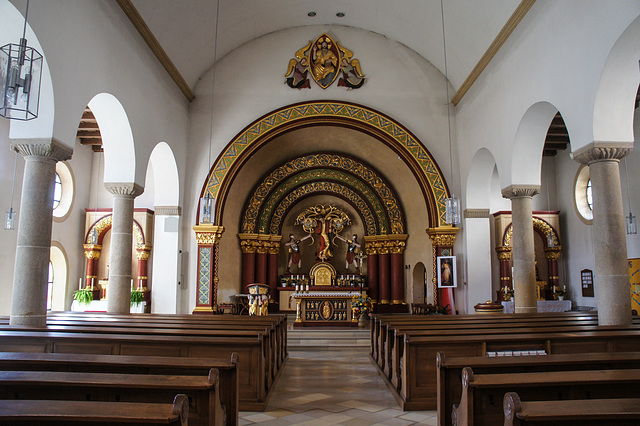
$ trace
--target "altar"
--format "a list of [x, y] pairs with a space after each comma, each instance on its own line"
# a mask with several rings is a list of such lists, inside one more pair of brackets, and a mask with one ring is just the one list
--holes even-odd
[[296, 319], [293, 327], [320, 326], [330, 327], [333, 326], [358, 326], [357, 318], [353, 318], [352, 305], [352, 300], [354, 296], [360, 295], [360, 292], [331, 292], [323, 291], [321, 292], [300, 292], [292, 294], [291, 297], [296, 303]]

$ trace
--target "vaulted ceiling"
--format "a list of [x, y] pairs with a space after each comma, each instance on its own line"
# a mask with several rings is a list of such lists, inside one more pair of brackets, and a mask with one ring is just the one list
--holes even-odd
[[[124, 10], [133, 6], [192, 91], [198, 80], [214, 64], [214, 58], [219, 59], [245, 43], [270, 33], [292, 27], [332, 25], [355, 27], [381, 34], [410, 48], [428, 60], [445, 74], [441, 0], [192, 0], [186, 1], [164, 0], [117, 0]], [[448, 75], [454, 90], [458, 90], [497, 38], [506, 40], [503, 27], [514, 27], [536, 0], [443, 0]], [[218, 23], [217, 34], [217, 52], [213, 50], [216, 43], [216, 14]]]

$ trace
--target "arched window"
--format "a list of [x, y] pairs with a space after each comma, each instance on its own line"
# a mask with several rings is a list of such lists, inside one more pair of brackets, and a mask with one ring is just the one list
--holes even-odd
[[590, 178], [589, 167], [583, 165], [578, 168], [574, 184], [574, 204], [579, 218], [586, 224], [592, 224], [593, 218], [593, 213], [592, 209], [593, 205], [592, 198], [592, 187]]
[[586, 200], [589, 207], [589, 209], [593, 210], [592, 188], [592, 181], [589, 179], [587, 183], [586, 192]]
[[47, 301], [47, 309], [49, 312], [52, 308], [53, 297], [53, 293], [54, 273], [53, 264], [50, 260], [48, 268], [48, 278]]
[[58, 208], [60, 204], [60, 202], [62, 195], [62, 185], [60, 177], [60, 176], [56, 171], [55, 176], [54, 193], [53, 204], [53, 208], [54, 210]]

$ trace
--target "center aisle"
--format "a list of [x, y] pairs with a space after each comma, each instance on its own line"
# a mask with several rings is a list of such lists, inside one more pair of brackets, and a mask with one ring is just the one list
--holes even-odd
[[[240, 425], [352, 425], [412, 425], [417, 424], [436, 425], [436, 411], [419, 411], [406, 412], [402, 411], [378, 374], [368, 356], [368, 348], [344, 349], [334, 349], [327, 347], [322, 350], [289, 350], [289, 357], [266, 410], [262, 412], [240, 412]], [[324, 338], [329, 340], [330, 330]]]

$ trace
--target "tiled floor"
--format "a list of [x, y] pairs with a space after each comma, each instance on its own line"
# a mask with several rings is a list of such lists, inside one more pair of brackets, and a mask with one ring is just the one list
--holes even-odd
[[240, 425], [319, 425], [412, 425], [417, 424], [436, 425], [436, 411], [402, 411], [378, 374], [368, 357], [368, 348], [352, 350], [329, 350], [289, 350], [289, 357], [265, 412], [240, 412]]

